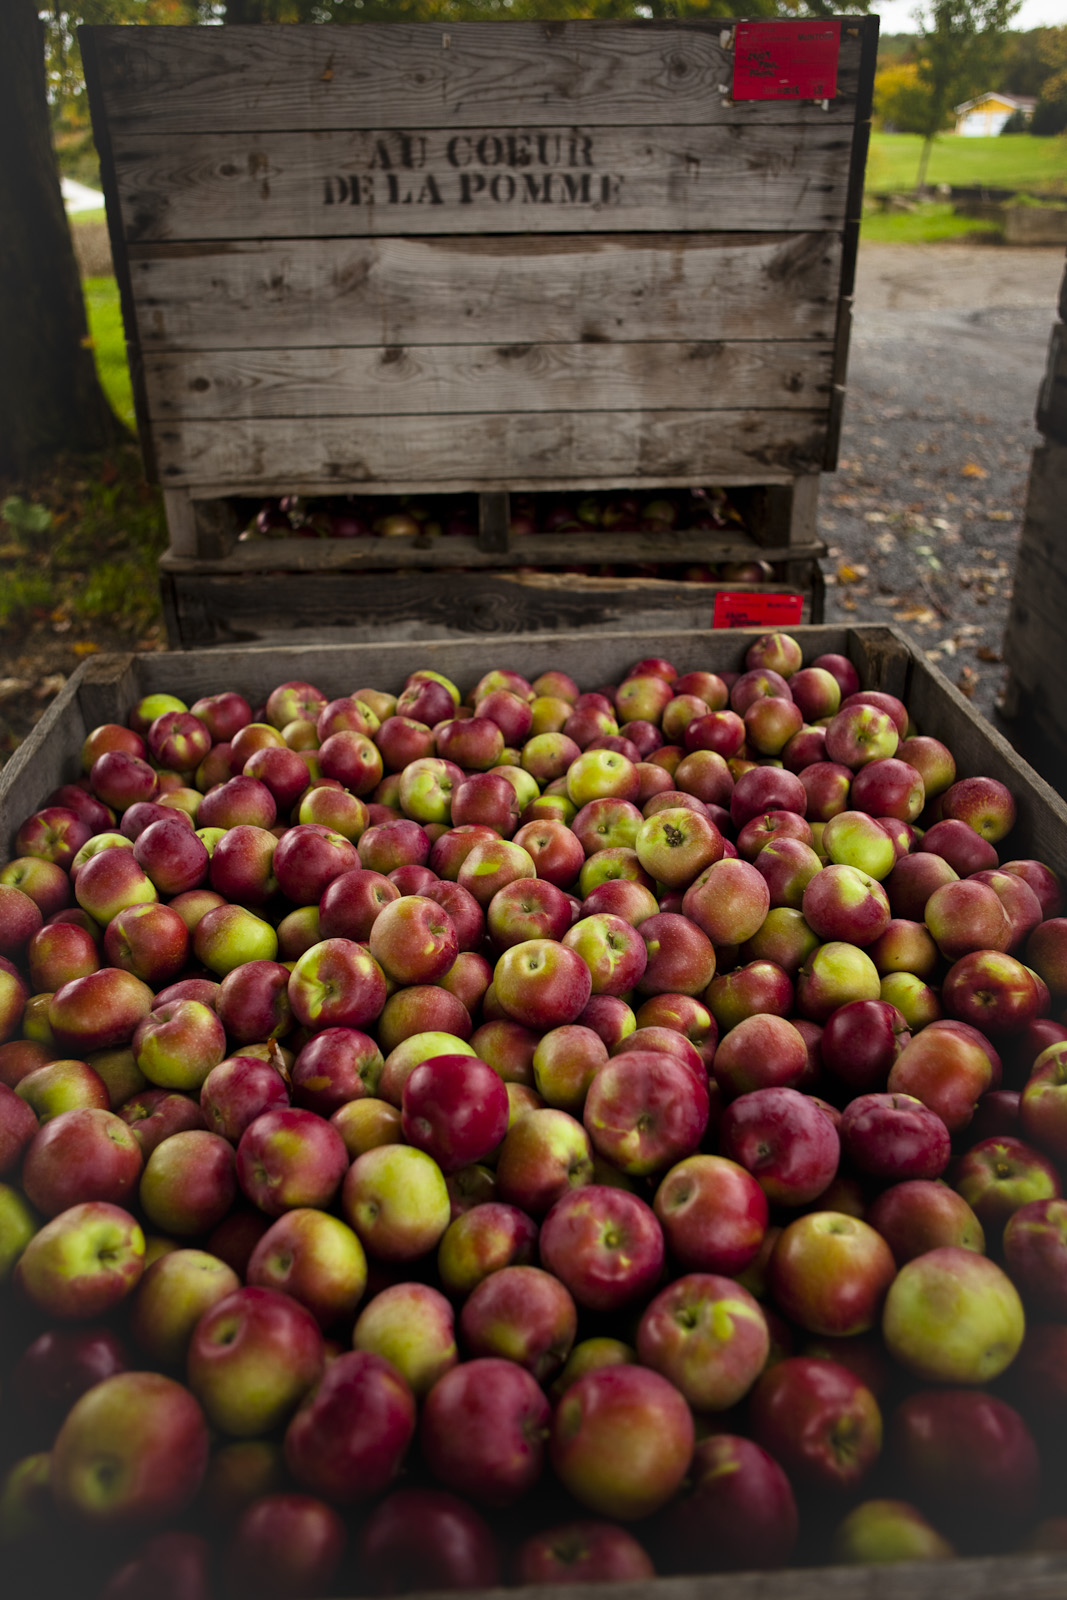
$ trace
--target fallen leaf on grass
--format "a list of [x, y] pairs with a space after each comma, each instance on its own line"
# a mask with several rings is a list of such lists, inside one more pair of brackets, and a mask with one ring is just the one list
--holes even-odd
[[1002, 655], [992, 647], [985, 645], [980, 645], [975, 652], [978, 659], [984, 662], [995, 663], [1000, 663], [1003, 659]]
[[75, 655], [81, 657], [87, 656], [99, 652], [101, 647], [96, 641], [90, 640], [80, 640], [74, 642], [72, 647]]
[[988, 520], [996, 522], [1009, 523], [1015, 520], [1015, 513], [1008, 510], [987, 510], [985, 514]]
[[868, 575], [868, 569], [865, 565], [857, 563], [842, 563], [837, 569], [836, 576], [839, 583], [846, 584], [855, 584]]
[[977, 674], [974, 669], [963, 665], [957, 680], [957, 685], [961, 693], [968, 699], [973, 698], [977, 685]]
[[988, 471], [977, 463], [969, 460], [961, 469], [961, 476], [974, 479], [985, 479], [988, 475]]

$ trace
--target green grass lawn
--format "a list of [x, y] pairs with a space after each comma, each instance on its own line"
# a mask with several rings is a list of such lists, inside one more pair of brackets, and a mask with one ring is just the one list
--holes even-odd
[[117, 284], [113, 276], [84, 279], [83, 288], [90, 333], [101, 383], [116, 414], [131, 427], [135, 428], [134, 409]]
[[931, 202], [920, 206], [912, 213], [884, 213], [871, 210], [864, 215], [860, 233], [864, 240], [876, 243], [908, 244], [933, 243], [968, 237], [996, 235], [999, 231], [997, 224], [958, 216], [954, 213], [952, 205], [946, 202]]
[[[935, 140], [927, 174], [929, 185], [944, 183], [960, 186], [986, 185], [993, 188], [1015, 188], [1067, 194], [1067, 136], [1040, 138], [1024, 134], [986, 138], [961, 137], [948, 133]], [[915, 188], [922, 144], [920, 135], [872, 132], [865, 182], [868, 192], [909, 191]]]

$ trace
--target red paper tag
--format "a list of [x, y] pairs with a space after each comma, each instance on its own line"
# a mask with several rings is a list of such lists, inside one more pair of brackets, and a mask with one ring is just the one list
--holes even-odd
[[736, 27], [733, 88], [733, 100], [797, 99], [802, 100], [832, 99], [836, 94], [841, 21], [813, 19], [809, 21], [739, 22]]
[[799, 625], [802, 619], [803, 597], [799, 594], [721, 591], [716, 594], [713, 621], [713, 628], [738, 628], [771, 626], [775, 628]]

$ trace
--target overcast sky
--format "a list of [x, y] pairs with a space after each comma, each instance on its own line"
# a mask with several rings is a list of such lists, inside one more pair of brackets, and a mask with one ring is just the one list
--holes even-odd
[[[1067, 0], [1024, 0], [1021, 9], [1012, 24], [1013, 30], [1022, 31], [1043, 26], [1067, 26]], [[880, 15], [882, 33], [915, 33], [914, 13], [917, 8], [917, 0], [876, 0], [872, 0], [871, 11]]]

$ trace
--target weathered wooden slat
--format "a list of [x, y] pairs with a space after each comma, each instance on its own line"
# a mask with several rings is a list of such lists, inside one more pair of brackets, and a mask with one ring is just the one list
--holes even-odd
[[[417, 169], [382, 168], [383, 135], [366, 132], [269, 132], [252, 128], [225, 134], [164, 135], [146, 131], [114, 136], [114, 160], [124, 228], [128, 241], [517, 233], [835, 229], [844, 221], [852, 130], [833, 123], [784, 129], [764, 126], [592, 128], [583, 125], [574, 131], [481, 129], [459, 135], [433, 128], [424, 135], [428, 148]], [[542, 153], [528, 165], [510, 147], [520, 136]]]
[[1045, 377], [1038, 397], [1036, 419], [1038, 429], [1048, 438], [1067, 444], [1067, 324], [1060, 322], [1054, 325], [1050, 338], [1049, 353]]
[[402, 492], [415, 477], [458, 491], [476, 483], [483, 489], [516, 487], [562, 479], [606, 484], [680, 482], [699, 486], [741, 472], [764, 477], [774, 472], [808, 472], [820, 465], [825, 437], [825, 415], [798, 411], [692, 412], [680, 411], [499, 414], [406, 418], [402, 429], [389, 415], [358, 419], [306, 418], [298, 430], [285, 420], [160, 423], [156, 433], [161, 479], [166, 487], [183, 485], [232, 494], [288, 493], [317, 484], [319, 492]]
[[172, 38], [160, 39], [161, 29], [97, 28], [106, 106], [116, 125], [141, 125], [148, 117], [162, 129], [188, 132], [238, 130], [254, 119], [271, 128], [480, 126], [489, 115], [509, 126], [538, 119], [551, 126], [570, 126], [578, 104], [586, 117], [604, 125], [653, 120], [667, 113], [679, 123], [734, 122], [739, 124], [851, 120], [856, 99], [864, 19], [850, 18], [843, 24], [836, 100], [828, 108], [784, 102], [731, 102], [732, 51], [721, 42], [730, 22], [716, 17], [708, 22], [605, 24], [591, 22], [420, 24], [166, 30]]
[[285, 572], [262, 572], [238, 577], [164, 575], [184, 646], [192, 649], [249, 641], [353, 641], [463, 638], [579, 630], [588, 634], [628, 627], [700, 628], [710, 625], [717, 585], [653, 580], [600, 579], [566, 576], [470, 573], [396, 574], [369, 584], [360, 575], [303, 575], [297, 591]]
[[490, 410], [538, 412], [578, 409], [592, 402], [601, 412], [676, 409], [680, 403], [704, 410], [761, 408], [809, 410], [825, 402], [829, 392], [833, 346], [815, 342], [665, 342], [647, 344], [521, 344], [263, 351], [231, 351], [150, 355], [144, 364], [151, 416], [160, 420], [288, 417], [452, 414]]
[[271, 241], [135, 246], [130, 251], [142, 348], [198, 349], [419, 345], [500, 342], [527, 337], [549, 342], [618, 342], [697, 337], [705, 339], [830, 339], [834, 333], [841, 246], [833, 234], [666, 234], [653, 236], [490, 238]]
[[[763, 559], [773, 562], [814, 557], [825, 552], [825, 545], [813, 538], [786, 545], [758, 545], [736, 532], [670, 530], [653, 532], [621, 533], [595, 532], [524, 536], [498, 548], [484, 547], [476, 536], [407, 536], [345, 540], [251, 538], [236, 544], [221, 558], [171, 548], [161, 559], [163, 569], [172, 573], [247, 574], [268, 570], [284, 570], [291, 573], [387, 573], [393, 569], [466, 568], [486, 570], [513, 567], [559, 568], [580, 564], [620, 564], [641, 562], [716, 563]], [[212, 506], [215, 501], [194, 501], [195, 506]]]

